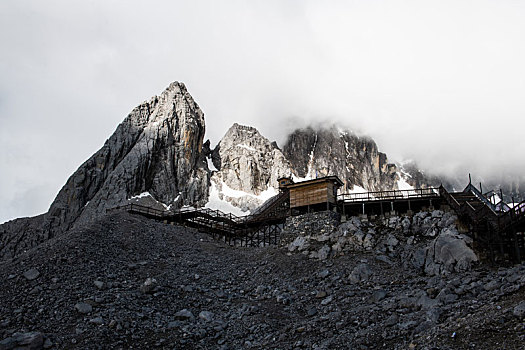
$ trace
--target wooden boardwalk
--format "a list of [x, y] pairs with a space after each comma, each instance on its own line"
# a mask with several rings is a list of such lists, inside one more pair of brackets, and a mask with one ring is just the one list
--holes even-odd
[[215, 237], [231, 245], [246, 246], [257, 246], [273, 244], [278, 244], [279, 238], [289, 211], [289, 192], [282, 192], [267, 201], [250, 215], [240, 216], [208, 208], [185, 208], [174, 211], [166, 211], [131, 203], [110, 210], [125, 210], [131, 213], [137, 214], [168, 223], [176, 223], [195, 228], [211, 234]]
[[408, 213], [438, 207], [441, 202], [441, 197], [439, 192], [439, 188], [426, 188], [424, 189], [402, 190], [396, 190], [356, 193], [340, 194], [338, 197], [338, 204], [341, 209], [341, 213], [346, 216], [369, 215], [384, 215], [388, 213]]
[[480, 191], [470, 183], [462, 192], [450, 193], [443, 187], [440, 187], [440, 195], [457, 214], [465, 222], [469, 224], [474, 235], [473, 240], [478, 247], [487, 249], [490, 255], [491, 260], [496, 260], [496, 256], [516, 262], [522, 261], [525, 257], [525, 245], [524, 241], [525, 223], [525, 201], [520, 202], [512, 208], [507, 206], [508, 210], [500, 210], [501, 206], [491, 203], [489, 199]]
[[[400, 190], [342, 194], [337, 197], [337, 210], [344, 215], [351, 216], [364, 214], [381, 216], [387, 214], [411, 213], [420, 210], [431, 210], [445, 205], [454, 210], [462, 221], [468, 225], [477, 248], [484, 249], [489, 252], [491, 259], [501, 258], [518, 262], [525, 258], [524, 240], [525, 224], [525, 201], [519, 203], [509, 210], [508, 206], [496, 205], [470, 184], [461, 192], [448, 192], [444, 187], [408, 190]], [[250, 215], [238, 216], [207, 208], [186, 208], [174, 211], [164, 211], [131, 203], [114, 209], [124, 210], [168, 223], [175, 223], [197, 228], [231, 245], [244, 246], [258, 246], [278, 243], [287, 217], [301, 213], [290, 209], [290, 195], [288, 191], [283, 191], [260, 206]]]

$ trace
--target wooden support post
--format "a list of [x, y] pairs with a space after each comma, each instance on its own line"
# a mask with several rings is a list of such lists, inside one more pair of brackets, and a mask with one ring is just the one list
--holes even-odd
[[493, 244], [493, 238], [492, 231], [491, 227], [490, 227], [487, 222], [488, 236], [489, 234], [488, 241], [490, 253], [490, 258], [493, 263], [495, 260], [495, 256]]
[[514, 224], [512, 229], [514, 245], [515, 253], [515, 263], [520, 263], [521, 261], [520, 251], [518, 239], [516, 230]]

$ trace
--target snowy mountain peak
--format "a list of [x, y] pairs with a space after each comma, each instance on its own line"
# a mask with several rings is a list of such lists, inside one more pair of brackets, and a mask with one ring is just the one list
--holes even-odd
[[276, 194], [278, 186], [277, 179], [282, 176], [291, 176], [293, 172], [290, 164], [276, 145], [260, 134], [256, 128], [234, 124], [226, 133], [212, 153], [212, 159], [217, 171], [213, 173], [211, 180], [215, 188], [210, 189], [210, 196], [216, 193], [219, 200], [223, 200], [240, 208], [245, 211], [253, 209], [258, 206], [271, 195]]

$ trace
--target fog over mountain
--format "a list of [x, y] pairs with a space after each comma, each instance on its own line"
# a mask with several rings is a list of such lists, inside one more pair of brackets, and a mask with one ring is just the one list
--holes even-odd
[[252, 126], [282, 146], [291, 130], [310, 125], [334, 123], [372, 137], [393, 162], [413, 158], [426, 171], [466, 179], [469, 172], [477, 175], [476, 180], [499, 182], [522, 180], [525, 173], [524, 151], [525, 79], [525, 3], [510, 1], [444, 1], [437, 3], [410, 1], [330, 1], [220, 1], [92, 1], [88, 2], [7, 0], [0, 2], [0, 77], [0, 221], [45, 212], [58, 191], [77, 167], [100, 147], [131, 109], [176, 80], [184, 82], [205, 114], [207, 135], [213, 148], [234, 122]]

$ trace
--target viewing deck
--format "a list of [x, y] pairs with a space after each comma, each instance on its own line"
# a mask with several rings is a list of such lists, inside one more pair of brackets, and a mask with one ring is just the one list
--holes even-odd
[[[461, 192], [448, 192], [444, 187], [407, 190], [397, 190], [342, 194], [335, 196], [335, 188], [338, 182], [329, 177], [327, 178], [282, 187], [280, 193], [267, 201], [249, 215], [239, 216], [207, 208], [185, 208], [173, 211], [160, 210], [132, 203], [114, 209], [124, 210], [168, 223], [175, 223], [197, 228], [202, 231], [207, 232], [231, 245], [256, 246], [278, 243], [287, 218], [293, 216], [315, 211], [324, 211], [329, 210], [338, 211], [344, 217], [365, 215], [371, 218], [393, 215], [408, 215], [421, 210], [433, 210], [437, 209], [454, 210], [462, 222], [467, 226], [476, 246], [480, 249], [488, 250], [493, 261], [497, 255], [507, 260], [521, 261], [525, 254], [524, 234], [525, 230], [525, 201], [511, 207], [504, 203], [493, 203], [482, 193], [470, 184]], [[314, 197], [319, 193], [323, 195], [323, 202]], [[292, 207], [292, 193], [296, 201]], [[300, 189], [293, 193], [289, 190]]]
[[372, 192], [338, 194], [338, 204], [341, 209], [342, 214], [346, 216], [369, 215], [384, 215], [388, 213], [394, 214], [408, 213], [419, 210], [440, 208], [441, 198], [438, 188], [426, 188], [424, 189], [402, 190], [376, 191]]

